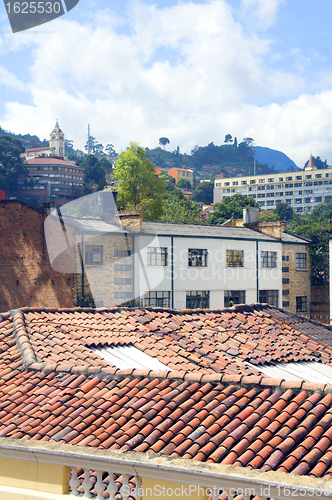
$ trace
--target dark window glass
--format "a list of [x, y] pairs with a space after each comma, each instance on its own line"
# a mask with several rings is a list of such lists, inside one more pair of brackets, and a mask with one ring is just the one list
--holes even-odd
[[117, 264], [114, 266], [114, 270], [117, 271], [130, 271], [132, 270], [132, 266], [130, 265], [121, 265]]
[[278, 303], [279, 291], [277, 290], [260, 290], [259, 293], [259, 302], [262, 303], [267, 303], [274, 306], [278, 307]]
[[289, 272], [289, 267], [282, 267], [282, 272]]
[[204, 309], [209, 308], [209, 291], [189, 291], [187, 292], [186, 293], [186, 307], [190, 309], [194, 309], [199, 308]]
[[261, 254], [261, 267], [268, 268], [276, 268], [277, 266], [277, 252], [266, 251], [262, 251]]
[[208, 253], [206, 249], [188, 249], [188, 266], [191, 267], [207, 267], [207, 257]]
[[224, 294], [224, 306], [227, 307], [237, 304], [244, 304], [245, 302], [245, 290], [233, 290], [231, 291], [225, 291]]
[[146, 293], [144, 297], [144, 306], [169, 308], [170, 306], [170, 298], [171, 292], [169, 291], [153, 291]]
[[289, 284], [290, 281], [289, 278], [282, 278], [282, 284]]
[[296, 269], [306, 269], [307, 267], [307, 254], [305, 253], [296, 253]]
[[300, 297], [296, 297], [296, 312], [306, 312], [307, 310], [307, 297], [305, 296], [298, 296]]
[[127, 257], [131, 255], [131, 251], [126, 249], [122, 250], [114, 250], [114, 257]]

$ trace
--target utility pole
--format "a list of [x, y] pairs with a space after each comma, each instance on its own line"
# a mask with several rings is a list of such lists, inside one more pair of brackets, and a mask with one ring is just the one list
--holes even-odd
[[90, 154], [90, 126], [88, 123], [88, 154]]

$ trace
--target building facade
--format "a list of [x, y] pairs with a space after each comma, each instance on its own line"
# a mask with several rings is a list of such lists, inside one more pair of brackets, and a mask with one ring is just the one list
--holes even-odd
[[273, 210], [281, 202], [289, 204], [298, 213], [308, 212], [321, 203], [327, 203], [332, 201], [332, 168], [322, 169], [316, 169], [311, 155], [308, 166], [303, 171], [276, 173], [261, 175], [225, 178], [215, 180], [214, 191], [214, 203], [221, 202], [224, 196], [231, 196], [236, 193], [249, 197], [253, 197], [258, 203], [261, 209], [268, 210]]
[[29, 172], [29, 176], [33, 183], [31, 186], [26, 187], [18, 192], [19, 196], [24, 198], [28, 201], [34, 198], [38, 200], [47, 201], [54, 201], [57, 205], [61, 205], [82, 196], [83, 192], [84, 176], [84, 169], [74, 164], [59, 157], [37, 157], [27, 160]]
[[183, 179], [189, 181], [192, 187], [193, 187], [194, 183], [193, 171], [190, 169], [182, 168], [172, 167], [167, 173], [175, 179], [177, 185], [179, 181]]

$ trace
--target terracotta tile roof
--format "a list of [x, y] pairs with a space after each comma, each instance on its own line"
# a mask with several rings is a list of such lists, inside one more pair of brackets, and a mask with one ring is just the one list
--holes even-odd
[[[215, 311], [177, 311], [157, 309], [65, 310], [27, 308], [0, 315], [0, 436], [26, 440], [52, 441], [105, 449], [153, 453], [265, 470], [274, 470], [332, 478], [332, 386], [307, 383], [302, 381], [290, 382], [264, 377], [249, 370], [243, 362], [248, 359], [263, 363], [273, 360], [317, 359], [330, 364], [332, 353], [331, 342], [328, 338], [330, 328], [265, 305], [254, 305]], [[88, 348], [94, 345], [121, 345], [129, 343], [154, 355], [178, 371], [120, 370], [108, 364]]]

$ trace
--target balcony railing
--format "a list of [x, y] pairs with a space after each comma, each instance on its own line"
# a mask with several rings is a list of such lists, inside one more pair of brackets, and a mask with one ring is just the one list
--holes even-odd
[[[172, 497], [213, 500], [248, 500], [255, 497], [264, 500], [271, 499], [290, 500], [290, 497], [302, 499], [324, 498], [328, 500], [332, 500], [332, 481], [306, 476], [293, 476], [289, 474], [271, 471], [269, 473], [230, 466], [225, 466], [147, 454], [82, 448], [58, 443], [24, 442], [6, 438], [0, 438], [0, 460], [12, 461], [18, 465], [17, 469], [24, 470], [18, 461], [33, 462], [39, 469], [42, 464], [50, 464], [50, 471], [66, 469], [67, 474], [62, 475], [65, 484], [62, 495], [50, 493], [45, 485], [47, 481], [41, 478], [42, 489], [37, 485], [35, 489], [39, 492], [44, 491], [48, 495], [35, 497], [54, 499], [76, 497], [117, 500], [140, 500]], [[21, 498], [18, 492], [19, 474], [11, 478], [16, 500]], [[4, 486], [0, 468], [0, 499], [2, 491], [9, 491], [8, 483]], [[153, 489], [157, 484], [159, 493], [154, 494]], [[22, 489], [22, 498], [26, 491]]]

